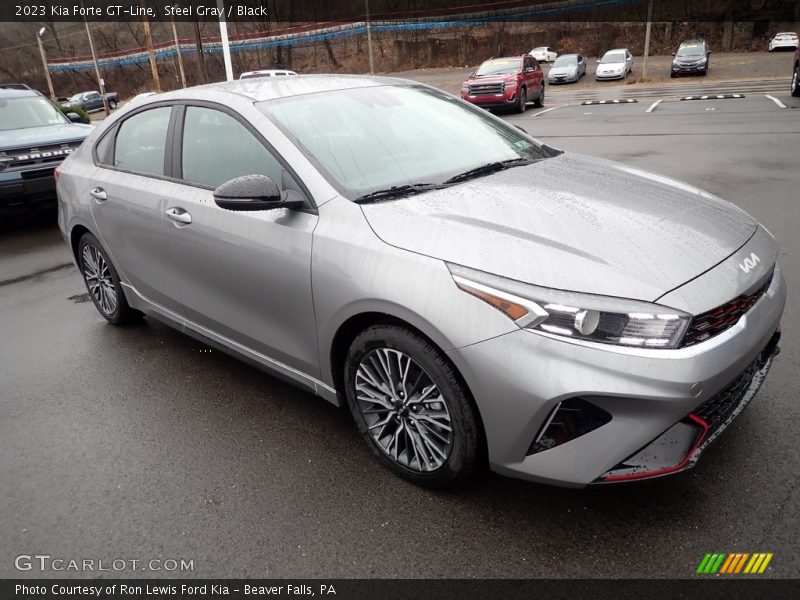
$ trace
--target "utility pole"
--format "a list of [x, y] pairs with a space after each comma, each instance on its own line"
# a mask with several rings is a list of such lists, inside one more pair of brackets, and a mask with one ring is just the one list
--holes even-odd
[[642, 71], [642, 80], [645, 80], [647, 76], [647, 64], [649, 52], [652, 19], [653, 5], [654, 0], [648, 0], [647, 17], [643, 62]]
[[225, 12], [224, 0], [217, 0], [217, 4], [219, 11], [219, 21], [224, 63], [227, 81], [233, 81], [233, 72], [231, 60], [230, 50]]
[[161, 87], [154, 50], [150, 24], [146, 15], [146, 0], [140, 0], [140, 4], [143, 10], [143, 22], [145, 41], [150, 63], [154, 86], [156, 92], [161, 92]]
[[[91, 34], [88, 23], [88, 22], [84, 16], [84, 21], [89, 44], [100, 92], [103, 102], [104, 110], [107, 116], [111, 115], [105, 90], [105, 83], [102, 77], [97, 59]], [[83, 6], [82, 1], [80, 6]]]
[[365, 0], [365, 17], [366, 21], [367, 41], [368, 48], [369, 66], [370, 73], [373, 74], [374, 72], [374, 64], [372, 44], [371, 27], [370, 15], [369, 8], [369, 0]]
[[[181, 84], [184, 89], [187, 86], [180, 45], [176, 27], [176, 23], [173, 16], [172, 21], [172, 28], [179, 69]], [[178, 6], [177, 2], [174, 6]]]
[[50, 94], [51, 100], [55, 103], [57, 100], [55, 95], [52, 81], [48, 67], [44, 48], [42, 38], [47, 28], [43, 27], [37, 32], [37, 40], [43, 65], [44, 71]]
[[200, 30], [198, 17], [195, 15], [194, 24], [195, 40], [197, 56], [198, 79], [203, 83], [208, 83], [208, 75], [205, 60], [201, 35]]

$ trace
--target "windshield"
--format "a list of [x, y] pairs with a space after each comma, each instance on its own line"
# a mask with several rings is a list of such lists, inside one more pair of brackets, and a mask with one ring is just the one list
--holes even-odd
[[520, 71], [522, 66], [522, 60], [519, 58], [509, 58], [505, 59], [496, 59], [487, 61], [482, 64], [476, 72], [477, 76], [493, 74], [516, 73]]
[[678, 56], [701, 56], [705, 54], [705, 51], [703, 46], [699, 44], [689, 44], [685, 45], [682, 45], [678, 50], [676, 54]]
[[622, 53], [613, 53], [604, 55], [600, 62], [602, 64], [606, 64], [621, 63], [625, 62], [625, 55]]
[[578, 62], [577, 55], [562, 55], [553, 63], [553, 67], [563, 67], [576, 66]]
[[486, 113], [444, 93], [417, 86], [376, 86], [297, 96], [259, 103], [259, 108], [282, 129], [340, 193], [351, 199], [379, 190], [408, 184], [427, 183], [440, 184], [457, 174], [489, 163], [519, 159], [540, 159], [551, 155], [521, 131], [498, 120]]
[[0, 99], [0, 130], [10, 130], [61, 124], [68, 122], [61, 112], [57, 109], [47, 100], [41, 97], [23, 97], [17, 98]]

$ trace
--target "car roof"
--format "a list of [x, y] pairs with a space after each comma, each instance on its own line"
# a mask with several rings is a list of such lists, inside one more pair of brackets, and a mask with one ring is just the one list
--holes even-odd
[[255, 78], [214, 83], [157, 94], [144, 100], [152, 102], [193, 99], [198, 100], [221, 101], [232, 96], [247, 99], [253, 102], [258, 102], [308, 94], [387, 85], [419, 85], [417, 82], [391, 77], [352, 75], [298, 75], [287, 78]]
[[626, 48], [615, 48], [617, 49], [612, 49], [607, 51], [605, 54], [614, 53], [619, 53], [628, 52], [628, 49]]
[[27, 97], [38, 97], [42, 95], [38, 92], [30, 89], [4, 88], [0, 87], [0, 99], [12, 98]]

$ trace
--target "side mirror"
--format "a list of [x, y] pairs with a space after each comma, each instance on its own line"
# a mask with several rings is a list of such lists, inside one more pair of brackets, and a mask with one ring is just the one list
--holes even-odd
[[676, 56], [676, 53], [674, 52], [670, 54], [673, 56]]
[[273, 180], [263, 175], [254, 174], [238, 177], [224, 183], [215, 189], [214, 194], [215, 203], [221, 208], [236, 211], [258, 211], [285, 208], [293, 209], [300, 208], [304, 205], [304, 201], [295, 199], [289, 200], [279, 189]]
[[599, 59], [597, 59], [596, 62], [599, 63], [602, 61]]
[[536, 69], [533, 67], [526, 67], [525, 70], [525, 72], [534, 72]]
[[68, 112], [67, 114], [66, 112], [66, 117], [73, 123], [83, 123], [83, 120], [79, 114], [75, 112]]
[[714, 52], [712, 50], [708, 50], [707, 53], [710, 54]]

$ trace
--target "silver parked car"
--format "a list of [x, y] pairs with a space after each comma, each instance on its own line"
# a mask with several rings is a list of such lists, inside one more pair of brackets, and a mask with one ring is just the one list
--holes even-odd
[[586, 68], [586, 60], [581, 54], [564, 54], [559, 56], [548, 72], [547, 77], [548, 84], [569, 83], [577, 83], [581, 77], [585, 76]]
[[299, 76], [208, 85], [148, 97], [106, 120], [58, 170], [59, 223], [97, 309], [110, 323], [126, 323], [146, 314], [290, 380], [333, 403], [348, 406], [368, 445], [387, 467], [419, 485], [440, 486], [463, 480], [485, 461], [498, 472], [530, 480], [573, 486], [662, 475], [687, 469], [752, 398], [771, 366], [786, 294], [772, 235], [737, 207], [689, 185], [620, 164], [556, 151], [494, 116], [433, 88], [407, 81], [379, 77]]

